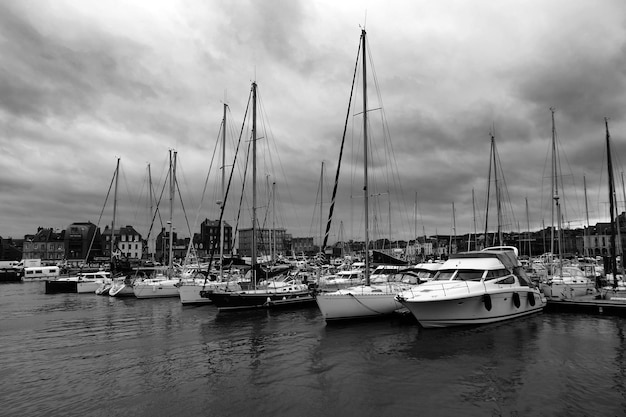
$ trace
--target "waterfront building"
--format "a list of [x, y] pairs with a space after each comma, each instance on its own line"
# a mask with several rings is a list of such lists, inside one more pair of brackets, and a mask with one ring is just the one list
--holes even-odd
[[141, 234], [136, 231], [133, 226], [127, 225], [113, 231], [114, 245], [113, 250], [111, 247], [111, 230], [107, 225], [102, 233], [102, 238], [103, 256], [110, 259], [112, 252], [114, 257], [120, 257], [130, 259], [141, 259], [143, 252], [143, 243]]
[[116, 231], [117, 236], [116, 240], [118, 249], [123, 257], [130, 259], [141, 259], [144, 248], [143, 242], [141, 234], [136, 231], [133, 226], [127, 225]]
[[[265, 255], [268, 256], [272, 254], [278, 255], [285, 253], [285, 240], [287, 235], [285, 229], [281, 228], [275, 229], [256, 229], [257, 235], [257, 256]], [[239, 237], [238, 254], [245, 257], [252, 255], [252, 228], [247, 229], [241, 229], [239, 232]]]
[[61, 231], [56, 231], [51, 228], [38, 227], [37, 233], [24, 241], [22, 251], [22, 259], [41, 259], [42, 261], [57, 262], [65, 259], [66, 252], [65, 243], [65, 230]]
[[293, 237], [291, 240], [291, 247], [294, 255], [297, 256], [304, 254], [307, 255], [314, 255], [316, 251], [316, 248], [314, 244], [314, 237]]
[[[18, 246], [18, 240], [10, 237], [5, 239], [0, 236], [0, 260], [11, 261], [18, 261], [22, 259], [22, 250]], [[22, 244], [23, 248], [23, 241], [19, 240]]]
[[232, 227], [226, 222], [224, 222], [224, 236], [220, 238], [221, 229], [219, 220], [213, 220], [205, 219], [200, 226], [200, 234], [197, 241], [194, 237], [194, 244], [199, 256], [209, 256], [215, 241], [215, 256], [218, 257], [220, 253], [220, 247], [223, 247], [223, 253], [228, 254], [232, 254]]
[[102, 252], [102, 246], [100, 229], [94, 224], [90, 222], [76, 222], [69, 225], [66, 229], [64, 239], [66, 251], [66, 259], [70, 261], [84, 261], [86, 258], [89, 262], [103, 257]]

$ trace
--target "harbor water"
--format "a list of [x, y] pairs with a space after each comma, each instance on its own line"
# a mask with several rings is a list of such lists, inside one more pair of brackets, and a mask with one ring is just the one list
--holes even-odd
[[327, 325], [316, 307], [281, 311], [217, 312], [214, 306], [183, 307], [178, 299], [118, 299], [88, 294], [44, 294], [44, 283], [1, 283], [0, 288], [0, 357], [3, 363], [0, 381], [0, 416], [422, 416], [626, 416], [626, 348], [624, 318], [575, 314], [546, 313], [507, 322], [476, 327], [424, 330], [411, 320], [404, 318]]

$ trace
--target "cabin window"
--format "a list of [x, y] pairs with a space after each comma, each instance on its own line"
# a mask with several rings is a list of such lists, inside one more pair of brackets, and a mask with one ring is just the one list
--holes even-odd
[[485, 279], [487, 280], [491, 280], [495, 279], [509, 275], [509, 271], [505, 269], [499, 269], [497, 270], [493, 270], [487, 271], [487, 273]]
[[455, 278], [455, 280], [471, 281], [480, 281], [482, 278], [484, 271], [470, 270], [459, 270]]
[[456, 271], [454, 270], [439, 270], [436, 275], [433, 279], [436, 280], [448, 281], [449, 280], [453, 277]]
[[508, 284], [510, 285], [515, 284], [515, 278], [513, 275], [509, 275], [509, 276], [497, 282], [499, 284]]

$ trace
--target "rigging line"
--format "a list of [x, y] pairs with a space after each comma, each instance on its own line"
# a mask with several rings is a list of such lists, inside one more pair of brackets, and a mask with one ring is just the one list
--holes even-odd
[[[220, 210], [219, 225], [223, 220], [224, 210], [226, 206], [226, 202], [229, 194], [232, 182], [233, 174], [234, 173], [237, 159], [237, 155], [239, 154], [239, 149], [243, 136], [245, 121], [248, 111], [250, 102], [250, 98], [249, 96], [248, 106], [246, 107], [246, 111], [244, 115], [244, 123], [242, 123], [242, 128], [240, 132], [239, 137], [235, 151], [234, 155], [233, 162], [227, 185]], [[219, 240], [221, 246], [223, 243], [224, 237], [222, 236], [218, 239], [214, 239], [212, 243], [211, 251], [209, 259], [208, 271], [212, 270], [211, 269], [217, 246], [216, 242]], [[208, 274], [204, 281], [203, 288], [205, 287], [208, 279]], [[223, 259], [220, 259], [220, 267], [223, 268]], [[235, 246], [231, 246], [231, 249]]]
[[350, 119], [350, 112], [352, 105], [352, 98], [353, 98], [355, 82], [358, 72], [359, 55], [361, 50], [361, 42], [359, 39], [359, 46], [357, 52], [357, 57], [354, 70], [352, 84], [349, 99], [348, 108], [344, 125], [344, 129], [340, 148], [339, 159], [335, 177], [335, 181], [332, 194], [331, 201], [324, 239], [322, 246], [320, 249], [323, 252], [327, 246], [328, 240], [336, 198], [342, 158], [343, 156], [344, 147], [348, 123]]
[[[135, 207], [135, 210], [132, 216], [134, 223], [139, 223], [143, 226], [144, 225], [142, 220], [146, 218], [139, 219], [139, 212], [141, 208], [142, 213], [144, 208], [143, 203], [140, 208], [140, 202], [144, 201], [144, 187], [147, 183], [148, 173], [148, 168], [146, 168], [146, 173], [145, 175], [138, 193], [137, 203]], [[147, 187], [145, 187], [145, 191], [147, 192]]]
[[[235, 247], [236, 238], [239, 227], [239, 223], [241, 212], [242, 202], [244, 197], [244, 193], [245, 185], [247, 174], [247, 170], [250, 152], [251, 143], [248, 141], [248, 148], [246, 152], [246, 157], [244, 165], [244, 170], [242, 174], [242, 184], [240, 197], [235, 224], [235, 228], [234, 232], [232, 236], [231, 248]], [[252, 97], [252, 91], [251, 89], [249, 96], [246, 108], [243, 119], [242, 125], [239, 136], [239, 141], [235, 154], [236, 155], [238, 154], [241, 140], [243, 137], [244, 128], [250, 125], [246, 123]], [[236, 165], [237, 164], [233, 163], [233, 170]]]
[[163, 224], [160, 215], [159, 207], [166, 188], [168, 186], [167, 181], [169, 177], [169, 173], [167, 173], [165, 178], [163, 182], [163, 184], [159, 198], [156, 202], [157, 204], [151, 223], [150, 228], [148, 232], [148, 237], [147, 235], [146, 239], [149, 239], [150, 236], [153, 228], [155, 217], [156, 219], [157, 213], [159, 213], [159, 217], [161, 221], [161, 226], [163, 230]]
[[[266, 113], [264, 103], [257, 90], [258, 101], [262, 114], [266, 115], [261, 120], [263, 125], [265, 136], [267, 139], [267, 147], [268, 151], [273, 147], [274, 152], [269, 152], [268, 153], [270, 162], [269, 165], [271, 169], [271, 174], [275, 177], [279, 177], [276, 173], [272, 157], [274, 153], [278, 161], [278, 167], [283, 179], [289, 178], [286, 174], [284, 164], [282, 163], [281, 154], [274, 139], [273, 131]], [[285, 187], [291, 203], [289, 206], [293, 208], [293, 212], [296, 224], [300, 224], [299, 217], [299, 212], [295, 210], [296, 204], [288, 182], [285, 180], [284, 189]], [[267, 122], [269, 133], [268, 136], [265, 126]]]
[[[200, 202], [196, 213], [196, 217], [193, 224], [193, 228], [195, 231], [197, 227], [201, 209], [206, 195], [206, 191], [208, 184], [210, 174], [213, 168], [213, 165], [220, 141], [220, 134], [222, 133], [222, 129], [225, 129], [223, 121], [220, 125], [220, 129], [218, 131], [218, 135], [216, 140], [215, 145], [214, 151], [210, 162], [205, 181]], [[193, 236], [192, 234], [191, 239], [193, 243]]]
[[123, 182], [126, 188], [127, 196], [129, 200], [131, 206], [135, 206], [136, 207], [139, 203], [138, 201], [136, 202], [133, 201], [133, 197], [134, 193], [131, 193], [127, 177], [125, 173], [125, 170], [123, 166], [121, 166], [120, 169]]
[[[97, 228], [99, 228], [100, 222], [102, 218], [104, 210], [116, 177], [117, 174], [118, 176], [117, 168], [114, 173], [108, 190], [105, 199], [96, 227]], [[95, 230], [88, 248], [87, 253], [85, 260], [85, 263], [87, 263], [95, 238], [96, 235]], [[113, 230], [111, 236], [111, 238], [113, 238]]]

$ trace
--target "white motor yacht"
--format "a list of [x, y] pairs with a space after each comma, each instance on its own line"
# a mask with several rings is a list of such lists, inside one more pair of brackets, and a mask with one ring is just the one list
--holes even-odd
[[546, 304], [546, 299], [539, 289], [530, 282], [517, 258], [517, 250], [512, 247], [501, 247], [494, 249], [454, 254], [442, 265], [433, 280], [414, 287], [399, 294], [396, 299], [409, 310], [421, 325], [426, 328], [489, 323], [511, 319], [542, 311]]

